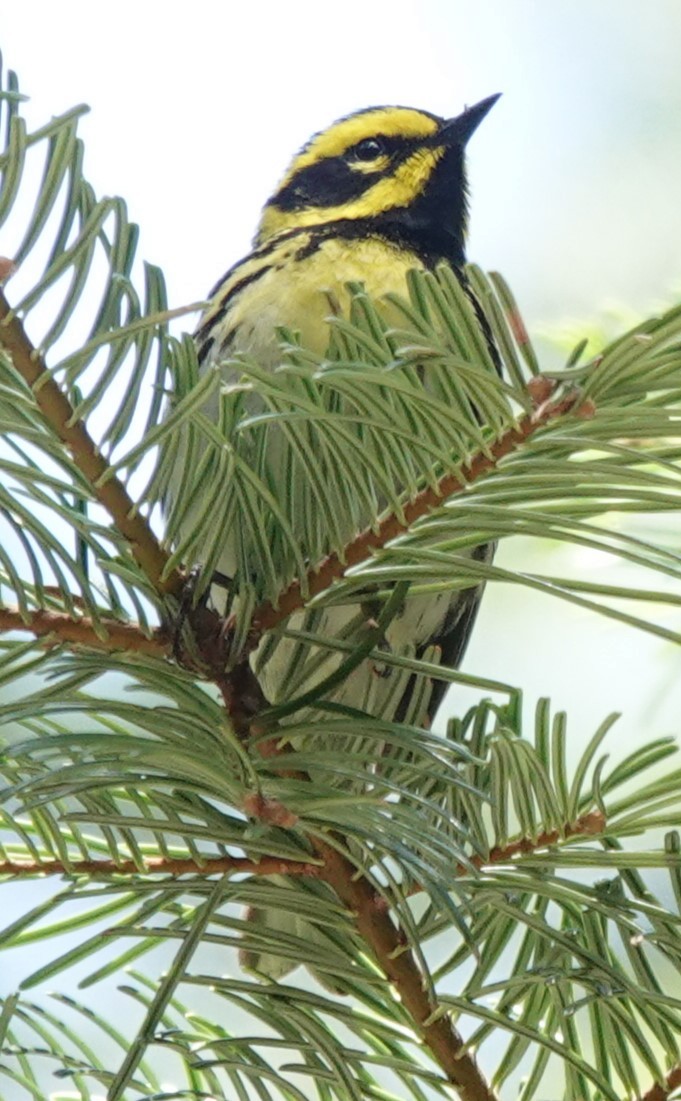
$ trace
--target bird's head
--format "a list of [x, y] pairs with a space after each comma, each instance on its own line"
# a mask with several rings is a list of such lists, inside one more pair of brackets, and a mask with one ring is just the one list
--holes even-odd
[[405, 240], [420, 239], [424, 251], [442, 252], [456, 262], [462, 260], [466, 218], [466, 190], [464, 152], [467, 141], [498, 98], [495, 94], [468, 108], [455, 118], [445, 119], [417, 109], [392, 106], [369, 108], [343, 118], [314, 136], [294, 158], [277, 189], [265, 207], [255, 242], [260, 244], [282, 231], [348, 220], [368, 220], [404, 233]]

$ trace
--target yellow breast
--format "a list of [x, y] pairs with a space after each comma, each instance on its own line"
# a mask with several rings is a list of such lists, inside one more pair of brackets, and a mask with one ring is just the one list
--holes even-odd
[[317, 240], [313, 232], [304, 230], [292, 235], [284, 235], [278, 246], [260, 249], [230, 273], [219, 287], [201, 323], [199, 333], [209, 333], [213, 340], [207, 360], [213, 362], [238, 352], [251, 355], [264, 367], [274, 367], [278, 358], [276, 328], [283, 327], [299, 332], [304, 346], [322, 355], [325, 351], [329, 340], [328, 317], [339, 310], [346, 314], [349, 304], [348, 282], [362, 282], [374, 300], [390, 292], [406, 293], [405, 277], [409, 269], [420, 265], [415, 253], [397, 247], [378, 237], [350, 238], [329, 235]]

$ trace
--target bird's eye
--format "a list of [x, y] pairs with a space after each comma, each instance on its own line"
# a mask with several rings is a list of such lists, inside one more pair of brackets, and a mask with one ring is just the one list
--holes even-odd
[[377, 159], [384, 151], [383, 143], [378, 138], [367, 138], [356, 144], [350, 151], [350, 159], [358, 161], [367, 162]]

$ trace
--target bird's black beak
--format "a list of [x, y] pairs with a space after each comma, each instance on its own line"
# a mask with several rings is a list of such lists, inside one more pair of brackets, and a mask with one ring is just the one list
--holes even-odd
[[459, 116], [446, 120], [438, 133], [437, 138], [444, 139], [448, 145], [465, 145], [485, 117], [500, 97], [500, 93], [488, 97], [463, 111]]

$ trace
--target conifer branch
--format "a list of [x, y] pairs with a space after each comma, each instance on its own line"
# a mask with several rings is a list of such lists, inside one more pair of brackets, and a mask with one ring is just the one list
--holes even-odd
[[[473, 1055], [467, 1052], [464, 1039], [454, 1026], [448, 1013], [430, 1001], [424, 978], [408, 945], [407, 937], [377, 895], [365, 874], [361, 873], [339, 850], [347, 846], [342, 835], [333, 834], [338, 848], [316, 836], [307, 837], [313, 850], [322, 862], [320, 867], [313, 864], [315, 877], [327, 883], [339, 900], [351, 913], [358, 933], [397, 992], [423, 1041], [457, 1092], [460, 1101], [498, 1101], [485, 1079]], [[274, 825], [289, 828], [296, 824], [297, 817], [280, 802], [263, 798], [256, 794], [244, 805], [246, 813]], [[277, 756], [268, 741], [260, 746], [265, 756]], [[310, 779], [307, 773], [295, 773], [301, 779]]]
[[133, 651], [155, 657], [164, 657], [170, 654], [170, 644], [165, 630], [161, 628], [146, 636], [137, 625], [106, 618], [95, 623], [89, 616], [74, 617], [40, 608], [24, 615], [17, 607], [0, 607], [0, 632], [21, 631], [28, 632], [44, 640], [46, 647], [63, 643], [108, 652]]
[[[153, 588], [161, 595], [180, 596], [186, 584], [186, 577], [177, 569], [165, 574], [168, 557], [144, 517], [138, 512], [123, 483], [113, 475], [106, 476], [109, 466], [83, 423], [76, 418], [70, 401], [52, 377], [38, 351], [31, 343], [20, 320], [0, 289], [0, 345], [9, 355], [15, 369], [31, 389], [42, 415], [64, 445], [100, 503], [107, 511], [121, 535], [125, 538], [135, 559]], [[197, 614], [189, 617], [193, 626], [201, 625], [202, 631], [198, 632], [199, 656], [207, 665], [223, 695], [226, 707], [237, 729], [246, 729], [252, 714], [251, 709], [242, 707], [232, 679], [224, 675], [223, 647], [215, 644], [221, 641], [221, 619], [202, 607]], [[111, 637], [123, 645], [112, 644], [104, 649], [132, 649], [160, 656], [159, 647], [140, 632], [115, 624], [111, 629]], [[80, 625], [64, 616], [58, 623], [52, 622], [65, 641], [102, 649], [102, 639], [83, 621]], [[35, 634], [47, 635], [47, 621], [33, 616]], [[242, 671], [236, 678], [240, 685], [246, 679]]]
[[[471, 867], [479, 871], [491, 865], [509, 863], [518, 855], [527, 855], [558, 844], [568, 838], [580, 836], [595, 836], [603, 833], [606, 826], [606, 819], [602, 812], [595, 810], [579, 817], [575, 822], [553, 830], [540, 833], [536, 838], [520, 837], [503, 846], [494, 846], [485, 857], [477, 854], [472, 855], [467, 863], [458, 863], [454, 869], [456, 877], [462, 877], [470, 874]], [[423, 889], [419, 883], [413, 885], [407, 893], [408, 897], [419, 894]], [[381, 897], [376, 903], [384, 908], [388, 905]]]
[[63, 875], [72, 877], [89, 876], [165, 875], [176, 878], [184, 875], [203, 876], [225, 875], [231, 873], [245, 873], [256, 876], [279, 875], [304, 876], [311, 878], [319, 878], [321, 871], [320, 865], [308, 862], [291, 861], [276, 857], [264, 856], [258, 860], [227, 856], [199, 860], [186, 858], [156, 857], [146, 858], [142, 867], [133, 860], [116, 861], [108, 859], [78, 860], [68, 864], [60, 860], [37, 861], [0, 860], [0, 875], [26, 879], [35, 876]]
[[[569, 838], [579, 836], [592, 836], [604, 833], [607, 820], [601, 811], [594, 810], [578, 818], [575, 822], [553, 830], [540, 833], [536, 838], [521, 837], [503, 846], [496, 846], [491, 849], [486, 858], [477, 855], [472, 857], [470, 863], [478, 869], [493, 864], [501, 864], [509, 862], [519, 855], [526, 855], [557, 844]], [[461, 864], [456, 866], [458, 874], [467, 874], [468, 868]]]
[[351, 911], [357, 930], [399, 995], [401, 1003], [410, 1015], [419, 1033], [462, 1101], [496, 1101], [496, 1097], [481, 1072], [473, 1055], [467, 1051], [464, 1039], [454, 1026], [448, 1013], [430, 1001], [423, 976], [408, 945], [406, 937], [389, 913], [377, 908], [375, 892], [365, 876], [358, 876], [355, 868], [336, 848], [316, 838], [312, 846], [325, 863], [320, 876], [334, 891], [342, 903]]
[[86, 479], [98, 501], [107, 511], [121, 535], [125, 538], [135, 559], [149, 581], [158, 593], [178, 595], [184, 587], [184, 577], [178, 569], [164, 576], [168, 558], [144, 517], [136, 509], [123, 484], [114, 475], [104, 479], [108, 464], [82, 422], [74, 417], [73, 407], [62, 390], [52, 377], [37, 349], [29, 341], [21, 321], [11, 308], [4, 294], [0, 290], [0, 344], [8, 353], [16, 370], [30, 388], [44, 418], [65, 446], [77, 467]]
[[535, 402], [534, 410], [523, 417], [491, 444], [487, 452], [479, 452], [455, 474], [445, 474], [435, 486], [425, 488], [406, 504], [401, 518], [391, 512], [376, 528], [366, 528], [339, 553], [330, 554], [309, 572], [304, 585], [299, 578], [294, 580], [275, 602], [263, 602], [254, 613], [248, 649], [254, 649], [265, 632], [278, 626], [294, 612], [302, 609], [308, 601], [330, 588], [333, 582], [341, 579], [350, 568], [359, 565], [391, 541], [406, 533], [415, 522], [426, 517], [448, 499], [461, 492], [497, 467], [500, 461], [518, 448], [551, 421], [570, 413], [583, 417], [593, 416], [595, 410], [591, 402], [584, 402], [578, 390], [554, 401], [550, 400], [555, 386], [549, 380], [537, 376], [528, 387]]
[[198, 646], [199, 669], [190, 653], [177, 654], [168, 627], [159, 627], [147, 636], [138, 625], [107, 618], [96, 621], [86, 616], [75, 617], [41, 608], [25, 614], [15, 606], [0, 607], [0, 634], [8, 632], [28, 632], [41, 639], [46, 648], [66, 643], [70, 648], [81, 648], [112, 653], [121, 652], [138, 653], [157, 658], [179, 657], [181, 664], [195, 672], [209, 676], [221, 692], [226, 710], [238, 735], [243, 739], [250, 736], [253, 717], [268, 706], [247, 663], [240, 664], [229, 674], [225, 673], [224, 637], [221, 632], [222, 621], [217, 614], [204, 607], [199, 607], [188, 614], [187, 618], [195, 632]]
[[[265, 856], [258, 860], [227, 856], [201, 859], [164, 857], [145, 859], [143, 869], [133, 860], [116, 861], [99, 859], [75, 861], [68, 864], [58, 860], [36, 861], [0, 861], [0, 875], [27, 877], [35, 875], [103, 875], [166, 874], [175, 877], [188, 874], [208, 876], [236, 871], [260, 876], [288, 874], [316, 878], [323, 876], [323, 867], [319, 864]], [[595, 835], [603, 832], [606, 822], [600, 811], [593, 811], [581, 817], [572, 825], [540, 834], [536, 839], [521, 837], [504, 846], [492, 848], [486, 858], [476, 855], [472, 856], [468, 864], [458, 863], [454, 870], [457, 877], [468, 876], [472, 867], [479, 870], [490, 865], [507, 863], [519, 854], [529, 854], [556, 844], [570, 837]], [[297, 816], [280, 802], [255, 795], [247, 797], [243, 809], [248, 815], [266, 823], [290, 828], [298, 821]], [[387, 904], [383, 898], [376, 898], [375, 903], [378, 909], [387, 909]], [[422, 889], [419, 884], [410, 889], [409, 895], [419, 893]]]

